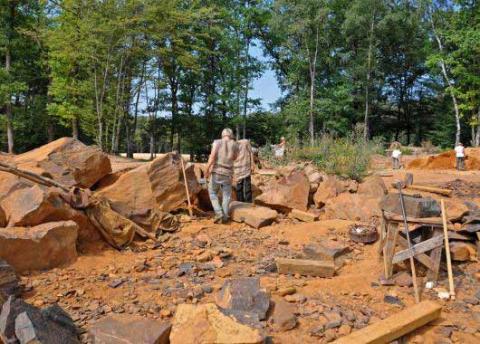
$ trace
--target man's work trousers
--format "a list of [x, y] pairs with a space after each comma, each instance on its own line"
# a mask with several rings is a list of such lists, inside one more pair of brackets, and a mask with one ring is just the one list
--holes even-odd
[[246, 177], [237, 181], [236, 189], [237, 201], [243, 202], [252, 203], [253, 200], [252, 197], [251, 176], [250, 175]]
[[[231, 177], [221, 175], [214, 173], [212, 173], [208, 186], [209, 196], [214, 210], [217, 217], [221, 217], [225, 220], [228, 220], [229, 216], [229, 206], [231, 199], [232, 186], [231, 181]], [[218, 194], [221, 188], [222, 194], [222, 205], [220, 205]]]
[[463, 170], [461, 171], [465, 170], [465, 158], [463, 157], [457, 157], [456, 160], [456, 167], [458, 171]]
[[393, 169], [399, 169], [400, 167], [400, 160], [397, 158], [392, 158], [392, 161]]

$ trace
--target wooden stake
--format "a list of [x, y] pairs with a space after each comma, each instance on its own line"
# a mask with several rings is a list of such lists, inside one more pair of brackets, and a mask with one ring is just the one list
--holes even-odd
[[441, 199], [441, 207], [443, 226], [444, 233], [445, 247], [447, 264], [447, 268], [449, 283], [450, 295], [452, 299], [455, 299], [455, 294], [453, 277], [451, 261], [450, 249], [448, 237], [447, 218], [444, 201], [445, 200]]
[[190, 196], [188, 184], [183, 158], [181, 154], [179, 154], [180, 156], [181, 164], [183, 175], [185, 188], [187, 196], [188, 208], [190, 217], [193, 217], [193, 213], [192, 206], [190, 199]]

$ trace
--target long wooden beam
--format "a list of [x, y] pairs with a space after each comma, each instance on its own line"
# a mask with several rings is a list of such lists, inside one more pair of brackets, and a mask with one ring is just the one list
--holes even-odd
[[408, 189], [427, 192], [432, 193], [443, 195], [449, 197], [452, 195], [453, 191], [449, 189], [444, 189], [436, 187], [417, 185], [413, 184], [415, 185], [408, 185], [407, 188]]
[[398, 313], [352, 333], [335, 341], [334, 344], [383, 344], [391, 342], [438, 318], [441, 314], [442, 306], [432, 301], [424, 301], [407, 308]]

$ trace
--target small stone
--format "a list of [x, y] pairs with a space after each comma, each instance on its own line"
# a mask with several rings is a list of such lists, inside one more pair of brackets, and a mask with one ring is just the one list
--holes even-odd
[[276, 293], [277, 295], [282, 296], [291, 295], [296, 293], [296, 288], [294, 287], [285, 287], [287, 288], [282, 288], [277, 290]]
[[463, 301], [468, 304], [475, 305], [479, 304], [480, 303], [479, 299], [472, 297], [467, 297], [466, 299], [465, 297]]
[[163, 318], [169, 317], [173, 314], [172, 313], [169, 309], [162, 309], [160, 312], [160, 316]]
[[333, 329], [327, 329], [324, 333], [324, 337], [326, 342], [328, 343], [333, 341], [337, 338], [336, 331]]
[[393, 278], [395, 282], [395, 284], [401, 287], [409, 287], [413, 285], [413, 281], [411, 276], [408, 272], [404, 271], [402, 271], [394, 276]]
[[297, 319], [294, 313], [295, 309], [292, 305], [286, 302], [281, 299], [277, 299], [274, 303], [273, 312], [271, 317], [271, 321], [274, 329], [277, 331], [287, 331], [293, 329], [297, 324]]
[[340, 336], [344, 336], [350, 334], [352, 329], [350, 328], [352, 327], [346, 324], [343, 324], [343, 326], [342, 324], [338, 330], [338, 335]]
[[300, 294], [296, 294], [292, 295], [287, 295], [283, 298], [288, 302], [299, 303], [301, 304], [304, 303], [307, 299], [304, 295]]

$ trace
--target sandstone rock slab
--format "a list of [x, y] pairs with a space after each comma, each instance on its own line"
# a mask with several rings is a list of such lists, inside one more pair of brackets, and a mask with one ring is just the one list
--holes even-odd
[[0, 228], [0, 258], [5, 260], [19, 273], [26, 271], [49, 269], [74, 262], [77, 258], [76, 243], [78, 232], [78, 225], [72, 221], [61, 221], [57, 222], [51, 222], [28, 228], [24, 227]]
[[294, 171], [289, 175], [271, 183], [264, 191], [261, 195], [256, 198], [255, 202], [283, 211], [288, 211], [295, 208], [303, 211], [307, 211], [308, 200], [309, 196], [310, 184], [304, 172], [300, 171]]
[[232, 220], [236, 222], [245, 223], [255, 228], [259, 228], [270, 225], [277, 219], [278, 213], [274, 210], [266, 207], [255, 205], [250, 203], [246, 203], [235, 201], [230, 204], [230, 216]]
[[131, 315], [112, 315], [98, 321], [90, 327], [88, 336], [91, 341], [96, 344], [134, 344], [138, 343], [147, 344], [169, 344], [169, 338], [171, 325], [167, 323], [149, 319], [139, 316]]
[[47, 144], [31, 151], [15, 156], [13, 160], [18, 168], [23, 169], [49, 177], [69, 187], [75, 186], [89, 188], [106, 175], [111, 172], [111, 165], [108, 156], [97, 147], [93, 146], [87, 146], [79, 141], [72, 138], [64, 137]]
[[254, 344], [264, 343], [265, 337], [260, 330], [242, 324], [238, 322], [233, 318], [222, 313], [215, 304], [210, 303], [200, 305], [182, 304], [178, 306], [172, 323], [172, 329], [170, 335], [170, 344], [199, 343]]
[[295, 315], [295, 306], [287, 302], [282, 299], [277, 297], [273, 302], [273, 308], [271, 317], [270, 322], [274, 330], [277, 331], [282, 332], [290, 330], [296, 327], [297, 323], [297, 319]]

